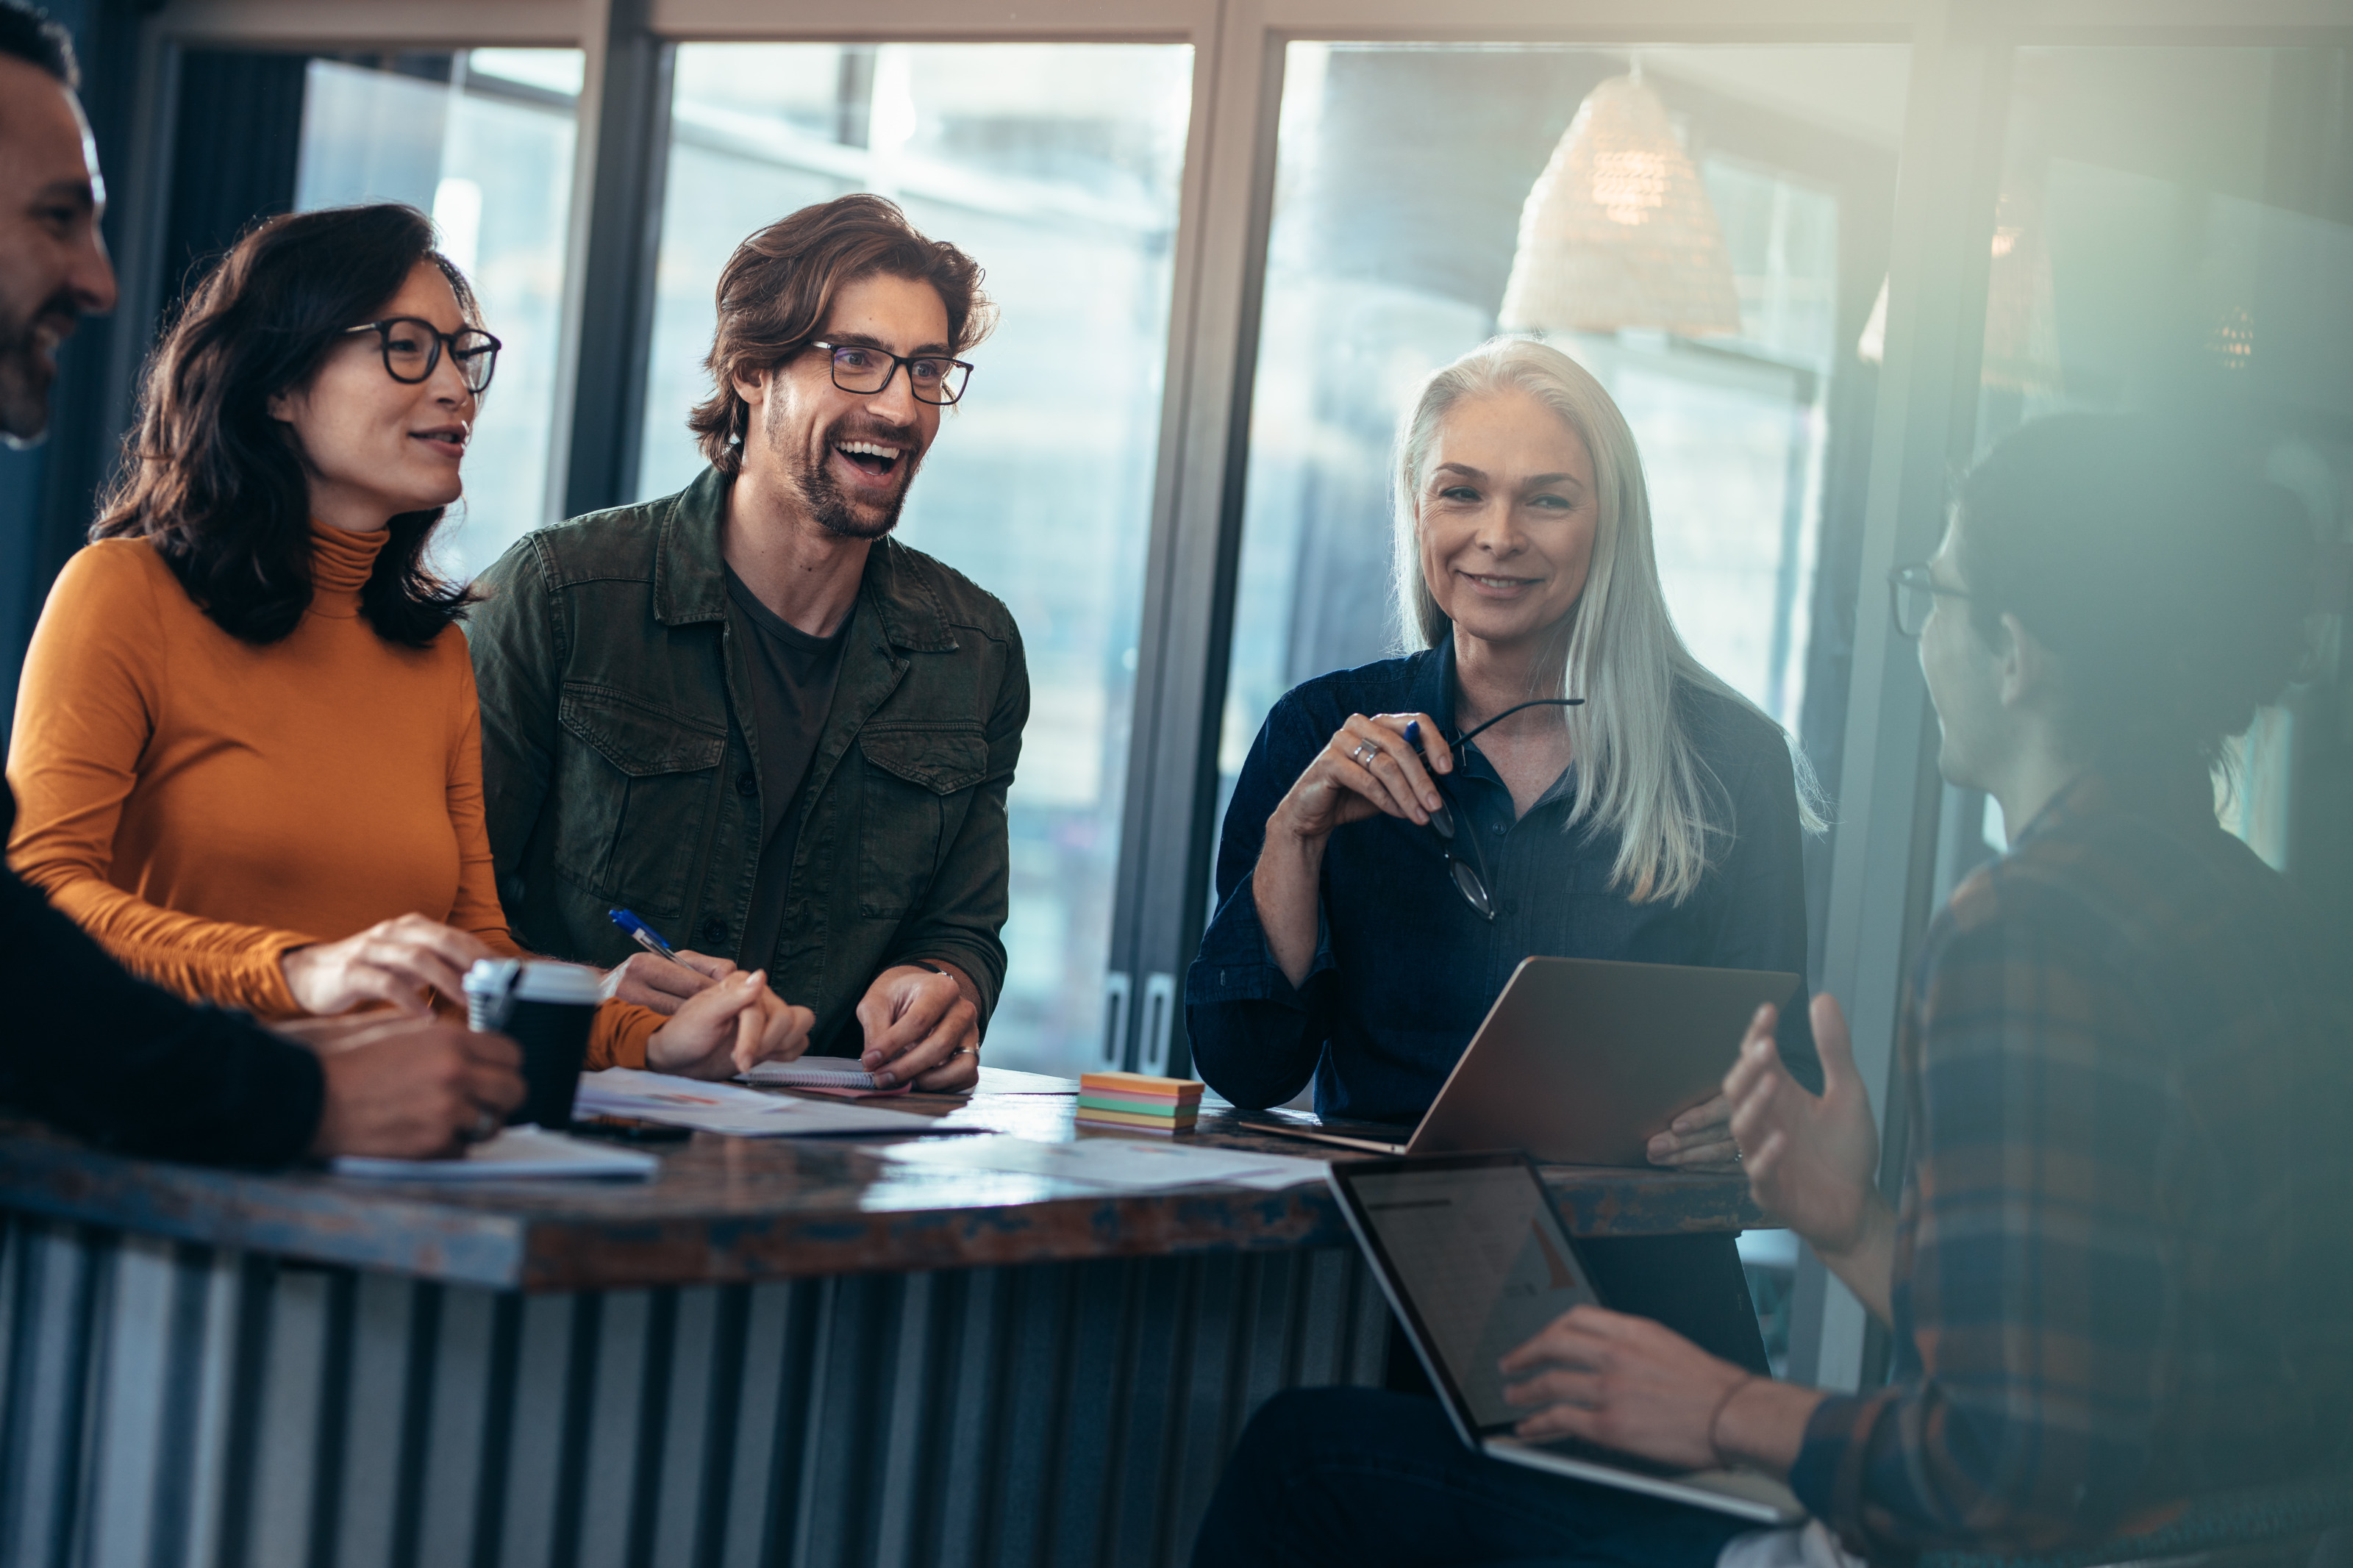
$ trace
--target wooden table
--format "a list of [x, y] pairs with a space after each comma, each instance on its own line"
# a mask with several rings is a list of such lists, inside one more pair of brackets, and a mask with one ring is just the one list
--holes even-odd
[[[10, 1345], [0, 1404], [0, 1562], [417, 1568], [420, 1565], [1181, 1563], [1224, 1458], [1251, 1409], [1281, 1387], [1379, 1381], [1388, 1316], [1327, 1193], [1317, 1184], [1270, 1194], [1226, 1186], [1112, 1194], [1050, 1178], [893, 1163], [871, 1142], [693, 1137], [646, 1184], [512, 1183], [455, 1190], [297, 1173], [260, 1176], [105, 1155], [24, 1123], [0, 1123], [7, 1226], [0, 1286]], [[1560, 1167], [1546, 1176], [1572, 1231], [1588, 1237], [1733, 1230], [1760, 1223], [1737, 1179]], [[1075, 1084], [991, 1071], [980, 1095], [891, 1100], [944, 1122], [1052, 1141], [1108, 1135], [1073, 1129]], [[1208, 1113], [1197, 1141], [1304, 1154], [1339, 1152], [1235, 1130], [1231, 1112]]]

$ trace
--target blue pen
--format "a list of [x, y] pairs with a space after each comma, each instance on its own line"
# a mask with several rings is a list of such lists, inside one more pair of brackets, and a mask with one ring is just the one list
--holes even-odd
[[608, 911], [609, 918], [644, 949], [673, 963], [682, 963], [674, 950], [652, 929], [632, 912], [622, 909], [614, 909]]

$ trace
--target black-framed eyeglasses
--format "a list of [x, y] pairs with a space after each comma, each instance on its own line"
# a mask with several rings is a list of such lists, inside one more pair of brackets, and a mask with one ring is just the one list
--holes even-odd
[[1920, 563], [1894, 568], [1889, 574], [1892, 612], [1898, 631], [1907, 638], [1919, 638], [1938, 597], [1967, 600], [1972, 596], [1968, 593], [1936, 582], [1928, 564]]
[[487, 390], [494, 372], [501, 340], [478, 328], [462, 328], [455, 333], [443, 333], [427, 321], [413, 317], [394, 317], [346, 328], [344, 336], [371, 331], [378, 333], [386, 373], [395, 380], [411, 385], [427, 381], [437, 368], [445, 347], [470, 391], [478, 396]]
[[970, 363], [939, 355], [900, 356], [876, 347], [813, 342], [807, 347], [826, 351], [830, 356], [832, 383], [842, 391], [871, 395], [884, 391], [902, 365], [907, 367], [913, 395], [919, 401], [936, 405], [954, 405], [961, 398], [974, 366]]
[[[1431, 781], [1446, 802], [1430, 815], [1429, 826], [1454, 886], [1472, 910], [1483, 919], [1493, 922], [1496, 912], [1474, 834], [1458, 818], [1451, 793], [1442, 779], [1433, 774]], [[1451, 742], [1458, 770], [1461, 764], [1463, 750], [1473, 738], [1504, 719], [1534, 706], [1577, 706], [1585, 703], [1582, 698], [1536, 699], [1510, 707], [1486, 720]]]

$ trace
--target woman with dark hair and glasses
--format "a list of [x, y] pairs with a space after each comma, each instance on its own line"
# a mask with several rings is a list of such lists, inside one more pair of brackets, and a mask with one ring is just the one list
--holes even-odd
[[[133, 970], [181, 993], [278, 1020], [387, 1006], [406, 1014], [463, 1005], [462, 977], [474, 960], [517, 953], [496, 897], [484, 825], [477, 696], [459, 619], [470, 595], [435, 574], [427, 552], [447, 507], [459, 498], [466, 446], [501, 345], [480, 323], [472, 293], [416, 209], [383, 204], [273, 218], [249, 230], [195, 291], [152, 355], [124, 467], [84, 550], [60, 574], [32, 640], [20, 685], [7, 773], [21, 806], [8, 848], [12, 867]], [[809, 1017], [755, 982], [714, 985], [671, 1018], [612, 1003], [599, 1012], [589, 1060], [715, 1076], [802, 1047]]]

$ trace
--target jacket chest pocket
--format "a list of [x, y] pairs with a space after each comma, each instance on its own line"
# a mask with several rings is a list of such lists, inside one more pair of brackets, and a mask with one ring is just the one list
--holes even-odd
[[650, 919], [674, 919], [683, 912], [686, 884], [715, 795], [716, 774], [726, 747], [726, 733], [597, 687], [567, 685], [560, 700], [559, 721], [572, 742], [563, 746], [554, 781], [559, 824], [552, 851], [557, 871], [601, 900], [621, 905]]
[[978, 726], [915, 727], [871, 726], [860, 735], [859, 747], [863, 760], [860, 825], [859, 911], [862, 918], [900, 919], [920, 905], [947, 849], [960, 830], [976, 787], [987, 774], [987, 751], [985, 734]]

